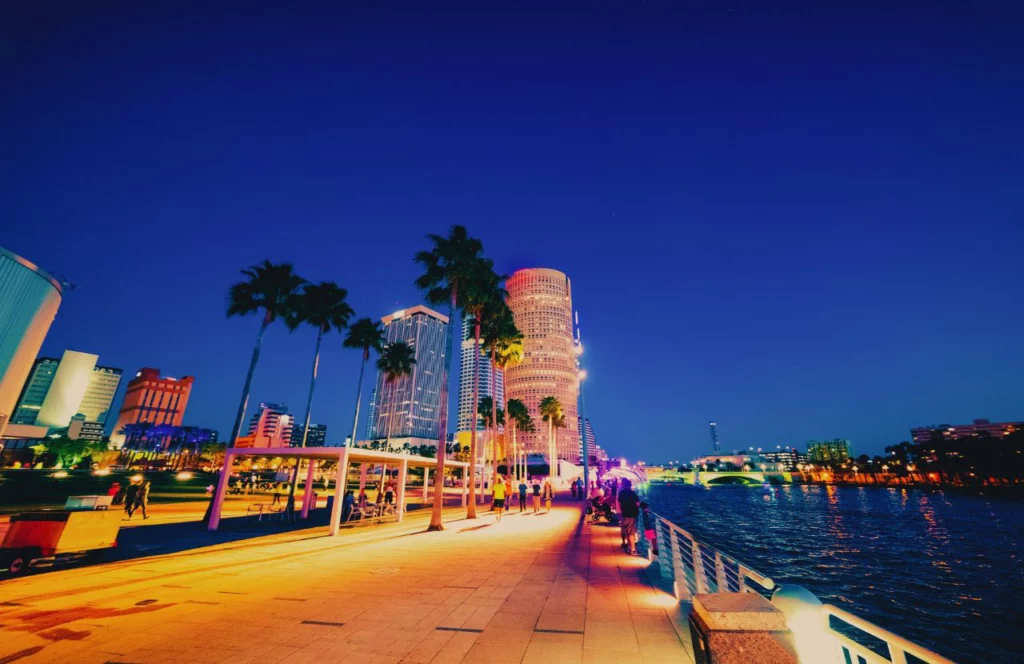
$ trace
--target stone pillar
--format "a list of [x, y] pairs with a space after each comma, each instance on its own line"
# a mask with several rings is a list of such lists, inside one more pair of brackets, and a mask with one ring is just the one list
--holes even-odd
[[784, 614], [761, 596], [753, 593], [694, 594], [689, 620], [695, 661], [699, 664], [799, 664]]
[[423, 496], [423, 500], [425, 504], [428, 500], [429, 480], [430, 473], [430, 469], [425, 467], [424, 470], [424, 477]]
[[217, 531], [219, 524], [224, 500], [230, 478], [234, 455], [230, 453], [226, 453], [223, 467], [218, 482], [213, 499], [208, 527], [208, 531]]
[[307, 519], [311, 507], [316, 507], [312, 505], [313, 497], [313, 484], [318, 461], [311, 458], [308, 462], [308, 468], [306, 476], [301, 515], [301, 519]]
[[399, 471], [397, 483], [397, 493], [396, 500], [398, 513], [397, 520], [399, 522], [403, 521], [404, 517], [405, 507], [406, 485], [408, 470], [408, 460], [403, 459], [399, 467]]
[[333, 536], [338, 534], [340, 527], [340, 522], [342, 510], [342, 504], [347, 484], [349, 460], [349, 452], [346, 446], [339, 457], [335, 490], [330, 520], [329, 534]]

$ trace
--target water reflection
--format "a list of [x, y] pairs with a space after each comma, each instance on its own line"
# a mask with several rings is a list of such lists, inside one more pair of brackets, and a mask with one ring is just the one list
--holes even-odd
[[655, 485], [650, 491], [655, 510], [780, 582], [801, 582], [825, 601], [836, 603], [964, 664], [972, 662], [1015, 661], [1016, 651], [1008, 641], [1024, 618], [1016, 598], [1024, 594], [1024, 512], [1019, 501], [1003, 501], [951, 493], [928, 493], [912, 489], [803, 486], [779, 489], [776, 500], [764, 500], [764, 491], [740, 487], [699, 490], [688, 487]]

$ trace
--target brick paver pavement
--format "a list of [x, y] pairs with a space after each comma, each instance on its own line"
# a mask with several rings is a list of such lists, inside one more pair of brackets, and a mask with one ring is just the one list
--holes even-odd
[[299, 663], [304, 662], [487, 662], [603, 662], [626, 663], [692, 662], [683, 618], [673, 597], [647, 582], [645, 560], [621, 553], [617, 529], [585, 524], [578, 504], [558, 503], [550, 514], [510, 513], [497, 525], [489, 512], [477, 520], [452, 522], [443, 533], [424, 533], [418, 520], [330, 539], [317, 530], [172, 555], [50, 573], [0, 583], [0, 662], [153, 662]]

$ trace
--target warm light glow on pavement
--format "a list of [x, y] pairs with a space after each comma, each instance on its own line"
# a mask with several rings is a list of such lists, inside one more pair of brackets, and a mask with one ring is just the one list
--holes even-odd
[[316, 529], [235, 542], [183, 553], [55, 572], [0, 583], [0, 615], [0, 658], [29, 654], [23, 661], [126, 662], [202, 661], [220, 662], [334, 661], [347, 658], [371, 662], [520, 661], [580, 662], [610, 659], [620, 663], [654, 660], [691, 661], [669, 616], [677, 605], [668, 594], [649, 585], [642, 574], [646, 560], [621, 553], [617, 527], [580, 525], [580, 505], [565, 503], [548, 514], [510, 511], [498, 525], [489, 511], [477, 520], [450, 522], [444, 532], [422, 533], [426, 515], [408, 518], [404, 524], [352, 531], [332, 539]]

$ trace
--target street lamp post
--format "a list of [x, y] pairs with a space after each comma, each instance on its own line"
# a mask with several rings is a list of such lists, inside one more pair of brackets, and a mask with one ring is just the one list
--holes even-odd
[[583, 382], [587, 374], [582, 369], [582, 355], [583, 349], [581, 341], [578, 311], [575, 312], [576, 334], [576, 352], [579, 390], [578, 401], [578, 407], [581, 429], [582, 429], [581, 440], [583, 467], [584, 498], [588, 497], [590, 492], [589, 469], [589, 453], [587, 441], [587, 431], [584, 407]]

